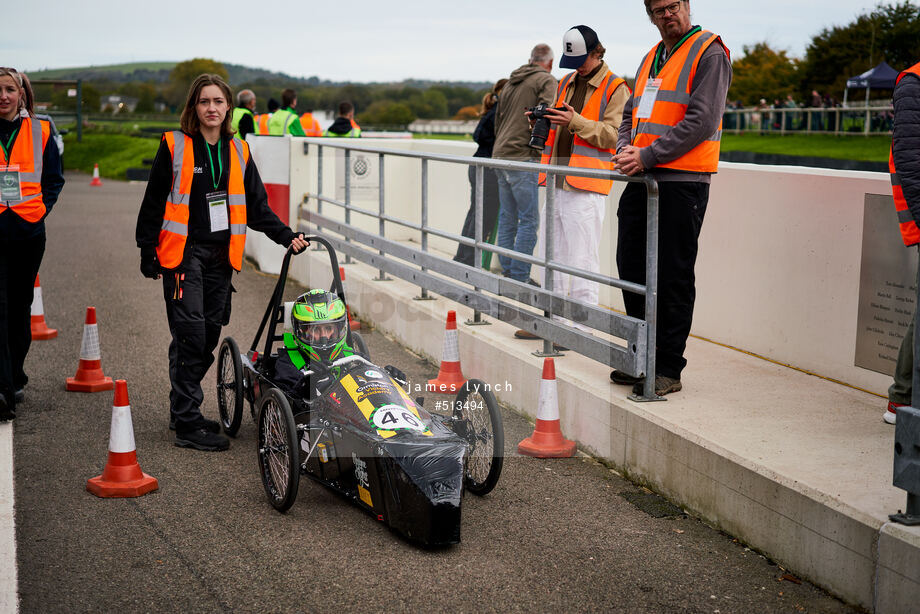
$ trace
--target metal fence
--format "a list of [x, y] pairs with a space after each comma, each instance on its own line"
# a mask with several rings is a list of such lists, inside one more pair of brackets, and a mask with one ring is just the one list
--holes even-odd
[[[430, 291], [475, 309], [473, 319], [466, 324], [480, 324], [482, 314], [528, 329], [544, 339], [543, 351], [534, 353], [539, 356], [560, 355], [553, 350], [554, 342], [609, 366], [637, 376], [655, 373], [655, 352], [658, 252], [658, 186], [654, 179], [647, 177], [633, 178], [614, 172], [481, 158], [385, 149], [343, 140], [305, 139], [304, 153], [317, 148], [317, 193], [306, 193], [299, 214], [298, 230], [309, 231], [311, 224], [322, 229], [324, 235], [349, 261], [352, 257], [379, 270], [379, 282], [389, 274], [420, 286], [422, 299]], [[483, 242], [483, 181], [485, 168], [514, 171], [547, 172], [549, 186], [557, 174], [643, 183], [647, 190], [647, 232], [646, 285], [637, 284], [566, 265], [554, 259], [553, 224], [546, 223], [544, 254], [533, 256]], [[475, 240], [429, 225], [429, 163], [435, 162], [475, 167]], [[324, 194], [324, 148], [343, 149], [345, 168], [350, 169], [352, 153], [376, 155], [379, 167], [379, 205], [376, 211], [352, 205], [350, 172], [345, 172], [344, 202]], [[641, 320], [598, 306], [571, 299], [553, 290], [553, 270], [644, 296], [646, 318]], [[395, 217], [386, 212], [386, 160], [391, 157], [412, 158], [419, 160], [420, 222]], [[483, 250], [544, 267], [546, 279], [542, 288], [494, 274], [481, 268]], [[462, 264], [428, 251], [428, 236], [437, 236], [474, 248], [474, 267]], [[385, 236], [388, 223], [418, 231], [420, 250]], [[367, 232], [352, 224], [352, 213], [378, 220], [378, 233]], [[643, 395], [629, 395], [634, 400], [661, 400], [654, 393], [654, 376], [645, 378]], [[553, 190], [546, 190], [545, 220], [552, 220], [555, 204]], [[344, 210], [344, 222], [324, 214], [324, 204]], [[613, 336], [615, 341], [578, 329], [561, 318]]]
[[890, 133], [893, 119], [893, 107], [889, 106], [875, 107], [847, 108], [840, 107], [830, 108], [804, 108], [726, 109], [723, 118], [723, 132], [738, 134], [750, 132], [784, 134], [802, 133], [807, 134], [823, 133], [837, 135], [881, 135]]

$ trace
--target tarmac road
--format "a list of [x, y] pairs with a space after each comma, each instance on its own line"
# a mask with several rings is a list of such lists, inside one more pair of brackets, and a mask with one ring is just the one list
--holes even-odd
[[[255, 427], [246, 412], [240, 434], [226, 453], [207, 453], [175, 448], [168, 423], [167, 330], [161, 285], [139, 274], [133, 227], [144, 186], [111, 181], [91, 189], [87, 175], [69, 174], [61, 200], [48, 220], [49, 242], [41, 274], [47, 323], [61, 332], [56, 340], [35, 342], [26, 366], [31, 379], [14, 428], [17, 545], [22, 612], [400, 612], [404, 611], [793, 612], [847, 612], [856, 610], [789, 575], [780, 567], [638, 487], [588, 457], [550, 461], [508, 456], [499, 486], [485, 498], [465, 496], [461, 545], [428, 552], [406, 542], [367, 514], [308, 479], [302, 480], [298, 500], [285, 516], [268, 505], [256, 468]], [[108, 376], [127, 379], [139, 459], [143, 470], [159, 479], [160, 490], [137, 499], [98, 499], [84, 490], [86, 479], [100, 473], [106, 459], [113, 393], [65, 393], [63, 381], [77, 369], [85, 307], [97, 307], [103, 367]], [[276, 280], [247, 266], [236, 279], [232, 323], [224, 330], [244, 347], [250, 343]], [[373, 358], [400, 366], [415, 383], [434, 376], [437, 369], [378, 333], [364, 333]], [[505, 411], [507, 454], [533, 429], [524, 419]], [[206, 381], [206, 415], [217, 417], [212, 368]]]

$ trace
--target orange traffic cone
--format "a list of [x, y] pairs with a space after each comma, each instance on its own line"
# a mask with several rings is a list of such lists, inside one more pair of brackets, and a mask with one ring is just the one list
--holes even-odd
[[141, 496], [158, 488], [158, 479], [143, 473], [137, 461], [134, 434], [126, 382], [120, 379], [116, 382], [111, 424], [108, 459], [102, 474], [88, 480], [86, 486], [88, 491], [100, 497], [136, 497]]
[[57, 329], [50, 329], [47, 325], [44, 316], [42, 293], [39, 277], [37, 274], [34, 285], [34, 296], [31, 308], [31, 336], [32, 340], [47, 340], [57, 337], [58, 333]]
[[442, 350], [442, 358], [438, 375], [435, 379], [429, 380], [427, 386], [428, 392], [456, 392], [465, 384], [466, 380], [462, 373], [459, 352], [459, 345], [455, 311], [451, 310], [447, 312], [447, 319]]
[[99, 171], [98, 163], [94, 164], [93, 177], [91, 181], [90, 186], [103, 186], [100, 178]]
[[113, 382], [111, 378], [105, 376], [101, 367], [101, 357], [95, 307], [88, 307], [81, 346], [81, 354], [77, 372], [75, 376], [66, 380], [66, 391], [96, 392], [113, 389]]
[[[349, 304], [347, 317], [349, 322], [350, 330], [357, 330], [361, 329], [361, 323], [355, 318]], [[349, 296], [346, 286], [346, 282], [345, 267], [339, 267], [340, 277], [345, 295], [347, 300]]]
[[576, 446], [575, 442], [564, 439], [560, 428], [560, 424], [554, 363], [553, 358], [545, 358], [540, 389], [536, 425], [533, 434], [519, 443], [518, 452], [525, 455], [543, 458], [553, 458], [570, 457], [574, 455]]

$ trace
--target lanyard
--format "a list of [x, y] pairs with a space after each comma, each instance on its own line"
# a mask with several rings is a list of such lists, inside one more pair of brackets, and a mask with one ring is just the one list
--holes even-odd
[[[701, 27], [697, 25], [691, 28], [677, 43], [671, 50], [663, 64], [666, 64], [681, 45], [693, 35], [701, 31]], [[663, 68], [661, 60], [662, 53], [664, 49], [664, 43], [662, 40], [657, 49], [655, 59], [652, 66], [651, 75], [652, 78], [656, 78], [657, 76]]]
[[0, 140], [0, 146], [2, 146], [8, 164], [10, 159], [10, 153], [12, 145], [17, 135], [19, 128], [16, 128], [12, 133], [9, 139], [5, 144]]
[[207, 152], [209, 157], [210, 167], [210, 172], [211, 172], [213, 188], [216, 190], [222, 177], [222, 157], [220, 154], [220, 140], [217, 145], [218, 149], [218, 153], [219, 173], [215, 179], [213, 169], [214, 166], [211, 151], [211, 146], [205, 141]]

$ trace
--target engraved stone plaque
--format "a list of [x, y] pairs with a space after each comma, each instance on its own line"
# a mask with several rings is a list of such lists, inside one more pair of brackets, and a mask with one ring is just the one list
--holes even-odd
[[917, 277], [918, 252], [916, 248], [905, 248], [900, 235], [892, 195], [865, 194], [865, 203], [855, 358], [855, 366], [890, 375], [894, 373], [899, 347], [915, 308], [917, 293], [916, 281]]

